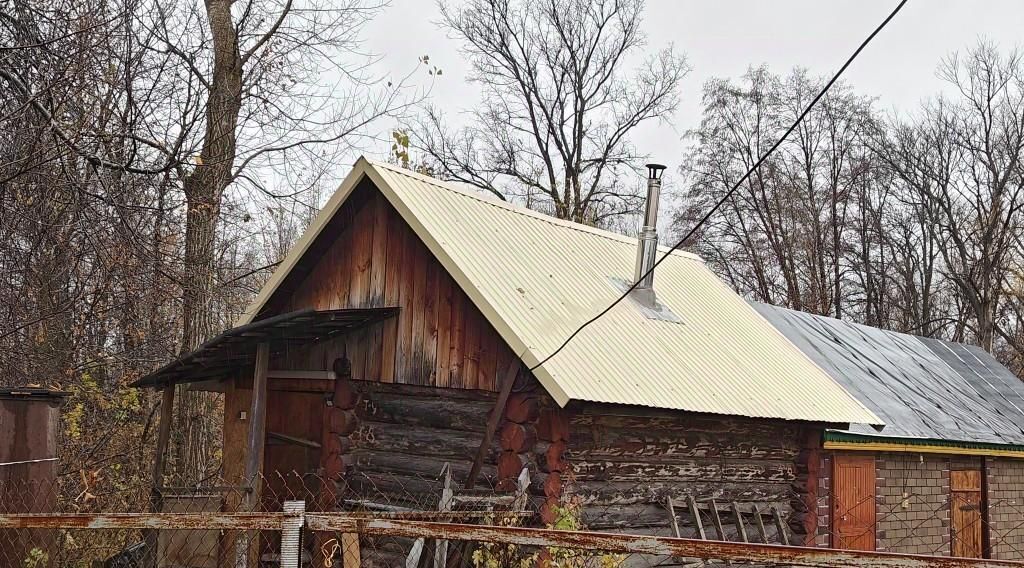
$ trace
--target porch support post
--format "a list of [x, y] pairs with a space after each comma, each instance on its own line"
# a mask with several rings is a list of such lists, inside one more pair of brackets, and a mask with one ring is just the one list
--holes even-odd
[[[163, 505], [162, 490], [165, 472], [166, 456], [172, 422], [175, 391], [175, 385], [170, 383], [164, 386], [162, 394], [152, 475], [152, 484], [150, 498], [150, 512], [161, 513]], [[157, 530], [147, 530], [144, 534], [146, 549], [144, 566], [156, 567], [157, 563], [159, 540], [159, 534]]]
[[266, 425], [267, 385], [267, 376], [269, 357], [269, 343], [260, 343], [257, 348], [253, 377], [253, 384], [249, 427], [247, 445], [245, 471], [245, 479], [249, 486], [246, 501], [246, 510], [255, 511], [259, 506], [261, 485], [259, 477], [261, 472], [264, 453]]
[[[252, 392], [246, 453], [244, 478], [247, 488], [243, 510], [248, 511], [257, 511], [260, 507], [260, 501], [262, 485], [261, 473], [264, 454], [266, 424], [267, 380], [269, 357], [269, 344], [264, 342], [257, 346], [253, 375]], [[239, 534], [239, 542], [235, 543], [236, 560], [234, 568], [255, 568], [259, 563], [258, 533], [254, 531], [247, 531], [243, 534]]]
[[173, 413], [175, 390], [175, 385], [169, 384], [163, 388], [159, 419], [158, 430], [152, 476], [151, 512], [160, 512], [162, 508], [161, 490], [165, 474], [166, 452], [168, 446]]

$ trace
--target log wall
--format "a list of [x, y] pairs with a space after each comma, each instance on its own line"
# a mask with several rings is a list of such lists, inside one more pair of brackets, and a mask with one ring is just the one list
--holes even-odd
[[305, 260], [281, 286], [260, 317], [306, 308], [331, 309], [400, 306], [398, 316], [334, 341], [275, 355], [271, 361], [271, 368], [328, 369], [335, 359], [346, 356], [351, 362], [354, 379], [463, 389], [497, 391], [497, 376], [515, 356], [499, 335], [397, 212], [367, 181], [358, 187], [307, 254]]
[[[746, 509], [753, 505], [764, 511], [775, 505], [787, 520], [794, 542], [802, 542], [804, 530], [800, 513], [807, 491], [807, 474], [800, 475], [808, 440], [820, 435], [820, 429], [790, 423], [725, 417], [704, 417], [646, 409], [618, 412], [615, 408], [586, 405], [581, 409], [569, 408], [567, 440], [564, 451], [555, 451], [556, 463], [566, 462], [570, 474], [561, 473], [567, 484], [565, 491], [582, 506], [585, 523], [594, 530], [641, 530], [655, 534], [670, 535], [670, 520], [664, 505], [669, 495], [682, 503], [691, 494], [699, 503], [714, 499], [725, 507], [734, 501]], [[694, 531], [688, 512], [678, 516], [684, 536], [691, 536]], [[736, 529], [729, 515], [722, 518], [728, 537], [735, 538]]]
[[[349, 438], [351, 442], [350, 454], [346, 457], [345, 494], [395, 505], [435, 510], [441, 490], [441, 471], [445, 463], [451, 464], [455, 486], [463, 485], [482, 439], [485, 423], [497, 396], [491, 393], [448, 389], [444, 391], [435, 388], [409, 385], [398, 385], [365, 381], [351, 381], [360, 394], [355, 410], [357, 423]], [[492, 489], [498, 482], [497, 470], [500, 448], [497, 438], [487, 455], [477, 482], [479, 489]]]

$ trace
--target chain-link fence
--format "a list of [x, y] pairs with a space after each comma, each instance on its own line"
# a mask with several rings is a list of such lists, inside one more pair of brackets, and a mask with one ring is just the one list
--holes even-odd
[[[931, 493], [903, 493], [893, 506], [883, 499], [845, 503], [822, 501], [838, 515], [855, 514], [860, 506], [872, 504], [874, 519], [858, 529], [831, 536], [828, 524], [817, 535], [829, 539], [818, 546], [855, 544], [859, 536], [886, 542], [892, 552], [908, 540], [930, 538], [942, 543], [918, 556], [850, 552], [782, 546], [805, 543], [805, 536], [793, 532], [794, 511], [772, 504], [695, 499], [682, 493], [623, 525], [593, 533], [587, 519], [612, 517], [615, 505], [597, 508], [566, 493], [563, 510], [545, 520], [541, 488], [524, 476], [516, 484], [463, 490], [459, 473], [446, 467], [436, 474], [420, 476], [352, 473], [336, 479], [295, 472], [270, 472], [251, 485], [216, 478], [192, 487], [163, 487], [156, 491], [142, 487], [110, 488], [97, 479], [65, 477], [59, 483], [13, 482], [0, 485], [0, 567], [41, 568], [54, 566], [127, 567], [192, 567], [196, 568], [300, 565], [332, 567], [348, 566], [465, 567], [484, 568], [539, 566], [568, 567], [740, 565], [781, 566], [883, 565], [887, 566], [1018, 565], [1022, 563], [950, 561], [929, 555], [950, 555], [952, 543], [979, 535], [1015, 554], [1019, 545], [1004, 536], [1017, 534], [1024, 525], [1024, 508], [1014, 500], [993, 500], [974, 516], [975, 502], [954, 502]], [[958, 507], [972, 515], [953, 522], [952, 515]], [[990, 523], [991, 515], [1016, 522]]]
[[[54, 566], [133, 568], [166, 567], [322, 567], [491, 568], [558, 567], [573, 568], [650, 567], [728, 565], [815, 567], [860, 566], [864, 567], [965, 568], [1021, 567], [1024, 563], [1009, 561], [954, 559], [931, 556], [837, 550], [522, 527], [508, 521], [495, 524], [437, 522], [395, 517], [391, 514], [304, 513], [302, 502], [288, 502], [285, 511], [274, 513], [136, 513], [128, 514], [0, 515], [0, 529], [16, 538], [0, 542], [0, 566], [31, 568]], [[72, 541], [101, 542], [97, 535], [105, 536], [105, 547], [76, 547]], [[145, 547], [150, 538], [158, 544], [155, 552]], [[138, 537], [140, 544], [118, 547]]]
[[[174, 567], [195, 567], [285, 565], [287, 558], [299, 558], [299, 543], [302, 524], [300, 501], [291, 510], [280, 513], [90, 513], [0, 515], [0, 566], [8, 568], [81, 567], [87, 568]], [[288, 565], [300, 566], [295, 560]]]
[[[957, 555], [958, 551], [975, 550], [987, 555], [998, 549], [1000, 557], [1024, 559], [1024, 503], [1014, 499], [983, 500], [981, 496], [966, 496], [954, 492], [943, 495], [934, 492], [920, 493], [907, 491], [901, 493], [895, 503], [875, 496], [863, 497], [853, 502], [842, 502], [832, 495], [828, 505], [822, 506], [822, 517], [817, 540], [819, 544], [840, 547], [866, 547], [897, 551], [906, 550], [929, 555]], [[836, 519], [867, 516], [869, 521], [859, 525], [851, 522], [846, 530], [837, 529]], [[870, 509], [870, 513], [861, 512], [866, 508]]]

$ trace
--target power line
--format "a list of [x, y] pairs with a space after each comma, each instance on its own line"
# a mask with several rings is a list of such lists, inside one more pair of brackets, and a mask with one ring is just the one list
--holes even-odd
[[582, 324], [554, 351], [535, 365], [530, 368], [531, 373], [560, 352], [580, 333], [587, 327], [602, 317], [623, 300], [651, 273], [674, 251], [690, 238], [709, 219], [788, 137], [809, 113], [815, 105], [829, 90], [864, 49], [874, 38], [901, 10], [908, 0], [901, 0], [893, 10], [863, 41], [781, 137], [756, 162], [714, 205], [688, 232], [665, 253], [618, 298], [596, 315]]

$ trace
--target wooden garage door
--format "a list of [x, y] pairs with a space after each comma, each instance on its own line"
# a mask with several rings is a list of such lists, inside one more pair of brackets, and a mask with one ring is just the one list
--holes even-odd
[[980, 558], [982, 554], [981, 479], [980, 470], [955, 470], [950, 472], [951, 509], [952, 551], [953, 556], [961, 557]]
[[873, 455], [853, 454], [836, 454], [833, 459], [832, 522], [833, 531], [832, 546], [841, 549], [874, 551], [875, 547], [875, 461]]

